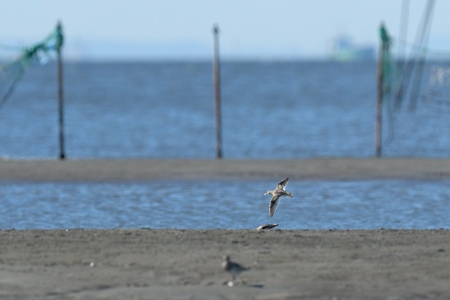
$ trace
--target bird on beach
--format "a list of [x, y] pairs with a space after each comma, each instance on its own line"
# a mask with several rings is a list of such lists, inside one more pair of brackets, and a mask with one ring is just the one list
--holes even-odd
[[273, 196], [272, 197], [270, 201], [269, 210], [269, 215], [271, 218], [274, 214], [278, 204], [279, 200], [280, 197], [283, 196], [292, 198], [294, 196], [290, 193], [285, 191], [285, 188], [289, 180], [289, 178], [285, 178], [285, 179], [279, 182], [274, 190], [270, 190], [265, 193], [264, 192], [264, 196], [269, 194]]
[[259, 231], [264, 230], [268, 230], [278, 226], [280, 224], [263, 224], [265, 225], [261, 225], [255, 229]]
[[224, 270], [232, 275], [232, 280], [234, 281], [236, 277], [237, 276], [241, 273], [250, 269], [245, 267], [235, 262], [231, 261], [229, 255], [225, 255], [224, 257], [223, 255], [223, 260], [221, 265], [223, 270]]

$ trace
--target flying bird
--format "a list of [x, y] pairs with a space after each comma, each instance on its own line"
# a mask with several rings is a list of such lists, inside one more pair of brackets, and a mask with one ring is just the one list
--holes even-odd
[[269, 215], [271, 218], [274, 214], [278, 204], [279, 200], [280, 197], [283, 196], [292, 198], [293, 195], [290, 193], [285, 191], [285, 188], [289, 180], [289, 178], [285, 178], [285, 179], [279, 182], [274, 190], [270, 190], [265, 193], [264, 192], [264, 196], [269, 194], [273, 196], [272, 197], [270, 201], [269, 210]]

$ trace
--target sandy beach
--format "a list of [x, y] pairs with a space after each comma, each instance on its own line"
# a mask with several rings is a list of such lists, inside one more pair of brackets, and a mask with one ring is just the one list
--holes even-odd
[[[93, 229], [66, 229], [56, 230], [0, 230], [0, 299], [391, 299], [450, 299], [450, 230], [369, 230], [294, 231], [284, 230], [257, 231], [253, 229], [231, 230], [153, 230], [149, 228], [97, 230]], [[0, 160], [0, 181], [146, 181], [150, 180], [244, 178], [248, 179], [290, 177], [300, 180], [395, 178], [437, 180], [450, 178], [450, 160], [430, 159], [329, 159], [267, 161], [249, 160], [69, 160], [65, 161], [47, 160]], [[227, 253], [233, 260], [251, 269], [238, 276], [232, 288], [228, 284], [232, 276], [220, 268], [222, 257]]]
[[[341, 231], [302, 231], [208, 230], [204, 231], [184, 230], [155, 230], [145, 229], [123, 230], [58, 230], [0, 231], [0, 299], [7, 299], [450, 299], [450, 230], [415, 231], [411, 230]], [[223, 254], [231, 255], [231, 259], [251, 269], [239, 275], [233, 287], [228, 286], [231, 276], [220, 268]]]

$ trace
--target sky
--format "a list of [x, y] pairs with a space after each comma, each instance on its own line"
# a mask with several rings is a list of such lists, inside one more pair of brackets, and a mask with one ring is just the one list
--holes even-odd
[[[0, 46], [26, 46], [43, 40], [55, 27], [58, 21], [62, 22], [65, 36], [64, 57], [73, 60], [113, 60], [208, 59], [212, 57], [213, 41], [212, 27], [216, 23], [220, 29], [220, 57], [234, 59], [315, 59], [329, 56], [334, 40], [340, 36], [347, 36], [357, 45], [378, 47], [378, 28], [383, 21], [392, 36], [397, 38], [400, 34], [402, 4], [408, 6], [408, 19], [407, 40], [412, 43], [415, 39], [427, 0], [218, 0], [28, 0], [0, 0]], [[450, 1], [435, 0], [429, 43], [430, 48], [450, 52]]]

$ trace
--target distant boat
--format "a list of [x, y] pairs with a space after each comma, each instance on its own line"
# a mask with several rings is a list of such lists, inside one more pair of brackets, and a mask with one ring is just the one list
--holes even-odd
[[340, 36], [333, 41], [330, 58], [336, 61], [370, 61], [375, 59], [375, 50], [373, 46], [360, 46], [353, 44], [350, 38], [344, 36]]

